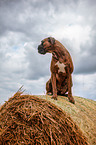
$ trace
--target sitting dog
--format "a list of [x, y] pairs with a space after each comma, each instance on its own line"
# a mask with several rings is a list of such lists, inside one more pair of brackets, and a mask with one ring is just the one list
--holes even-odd
[[49, 37], [41, 41], [41, 43], [38, 47], [38, 52], [41, 54], [52, 53], [52, 58], [51, 65], [50, 70], [51, 68], [51, 77], [47, 83], [46, 84], [46, 88], [47, 94], [53, 94], [52, 98], [56, 100], [57, 100], [57, 95], [62, 95], [66, 96], [67, 95], [70, 102], [74, 104], [75, 104], [74, 98], [72, 97], [72, 93], [71, 89], [72, 85], [72, 77], [71, 75], [73, 71], [73, 65], [71, 57], [68, 51], [59, 41], [54, 39], [55, 38]]

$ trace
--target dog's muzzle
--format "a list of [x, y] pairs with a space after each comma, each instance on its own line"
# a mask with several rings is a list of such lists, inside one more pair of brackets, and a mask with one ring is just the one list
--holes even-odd
[[38, 52], [41, 54], [46, 54], [45, 47], [44, 49], [43, 45], [39, 45], [38, 48]]

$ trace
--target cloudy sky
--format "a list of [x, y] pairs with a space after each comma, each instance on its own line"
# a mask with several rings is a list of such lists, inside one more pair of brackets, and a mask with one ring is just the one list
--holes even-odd
[[2, 103], [10, 98], [23, 84], [25, 90], [26, 88], [26, 93], [33, 94], [42, 94], [46, 93], [45, 86], [46, 82], [50, 77], [50, 70], [51, 54], [41, 55], [37, 53], [37, 48], [40, 43], [40, 41], [46, 37], [51, 36], [55, 38], [61, 42], [69, 51], [73, 59], [74, 64], [73, 83], [73, 95], [91, 99], [96, 100], [96, 0], [0, 0], [0, 103]]

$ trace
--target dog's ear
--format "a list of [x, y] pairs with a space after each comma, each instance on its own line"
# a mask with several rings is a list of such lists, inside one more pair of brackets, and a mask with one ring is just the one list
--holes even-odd
[[55, 43], [55, 39], [52, 37], [48, 37], [48, 42], [50, 42], [53, 46]]

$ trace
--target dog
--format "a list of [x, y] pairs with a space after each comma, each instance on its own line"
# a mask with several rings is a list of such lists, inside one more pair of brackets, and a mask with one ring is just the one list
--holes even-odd
[[74, 67], [73, 69], [73, 64], [71, 56], [67, 49], [62, 45], [59, 41], [52, 37], [48, 37], [41, 41], [41, 43], [38, 47], [38, 53], [43, 54], [43, 55], [47, 53], [52, 53], [52, 59], [50, 68], [51, 72], [51, 77], [46, 84], [46, 88], [47, 94], [51, 95], [52, 93], [52, 98], [56, 100], [57, 100], [57, 95], [60, 95], [67, 96], [70, 102], [74, 104], [75, 104], [75, 101], [72, 95], [72, 89], [71, 91], [72, 85], [72, 74]]

